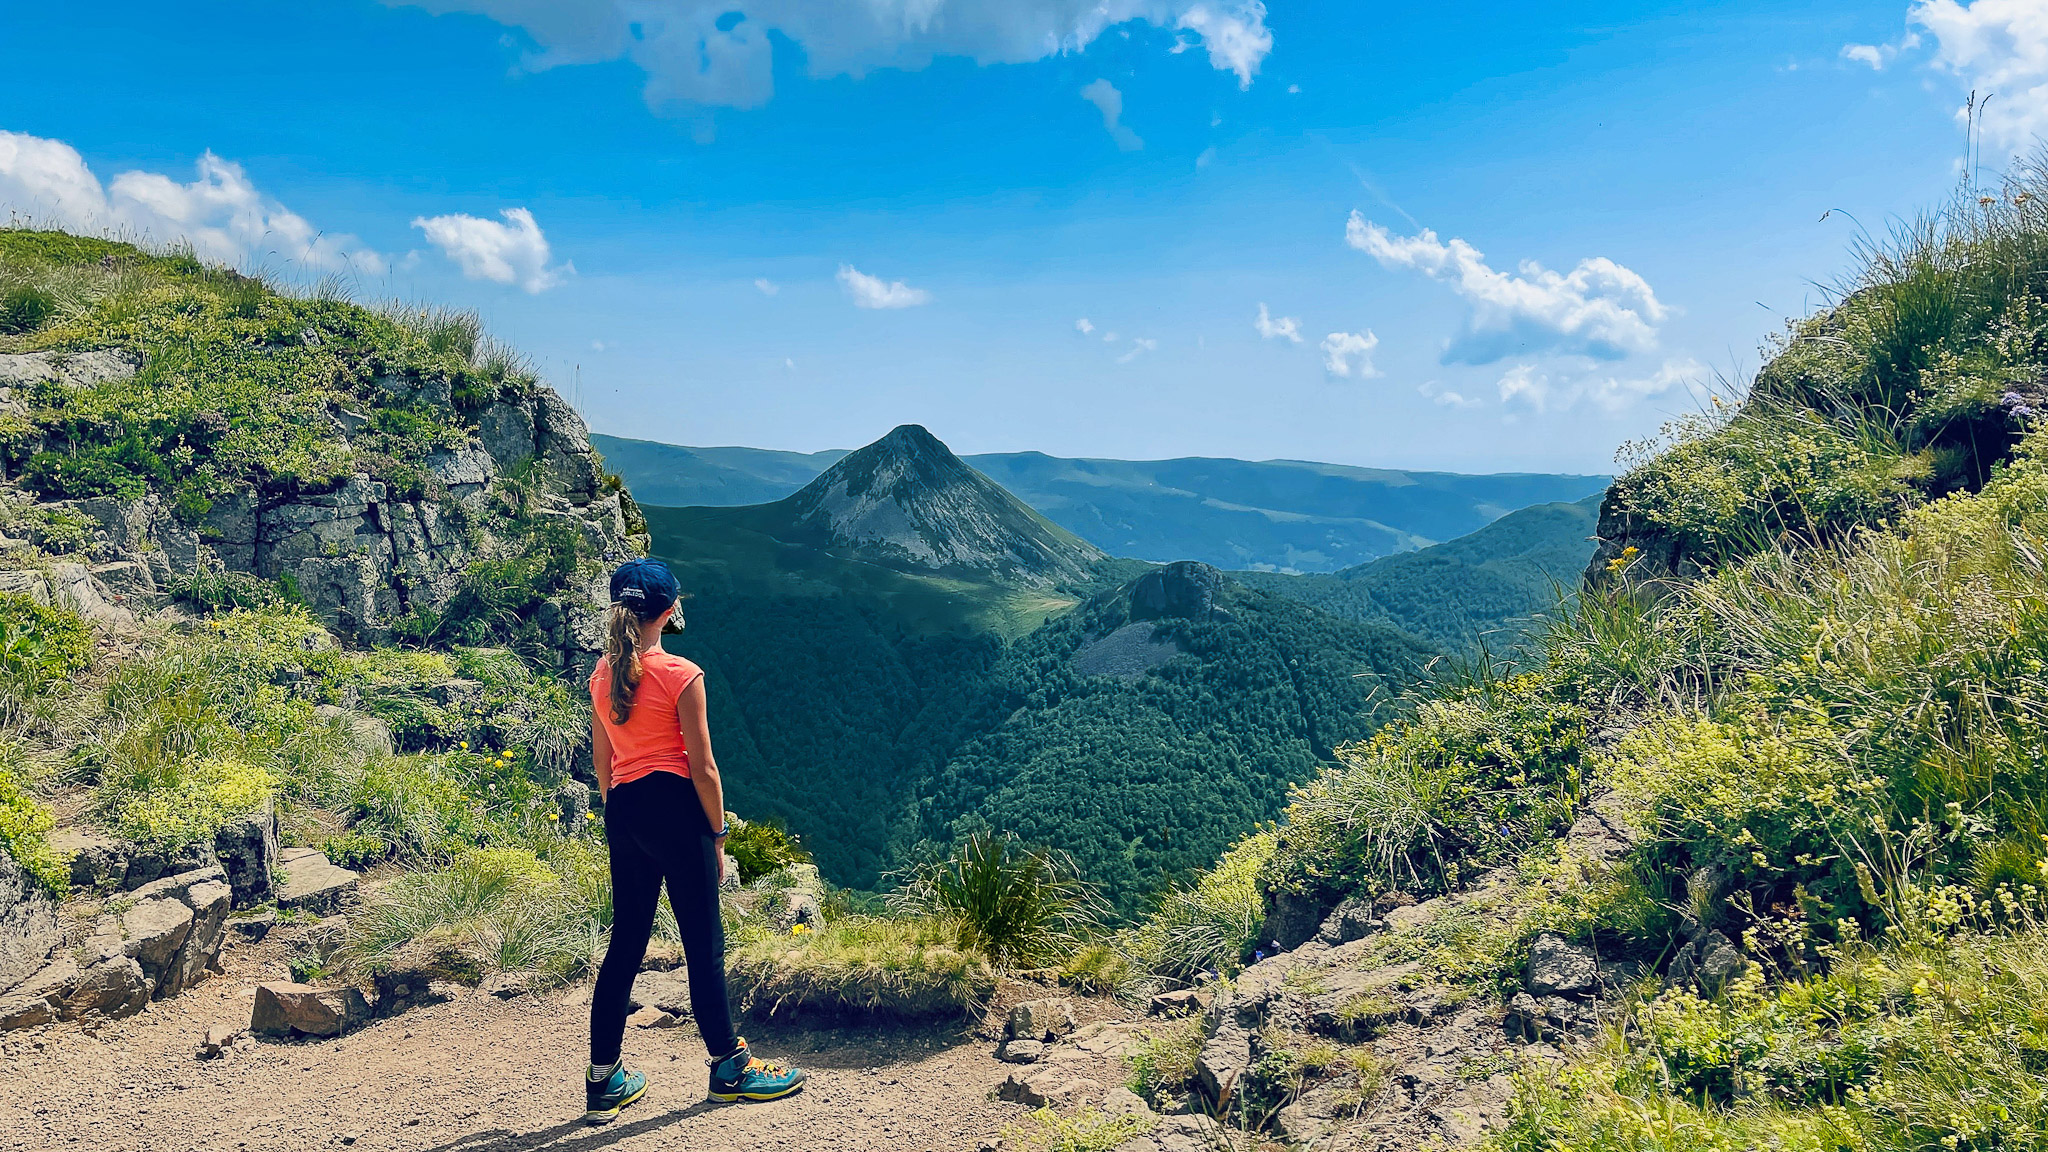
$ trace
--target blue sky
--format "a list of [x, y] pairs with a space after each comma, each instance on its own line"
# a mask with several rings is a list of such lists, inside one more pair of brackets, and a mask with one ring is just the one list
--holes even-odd
[[1393, 6], [1241, 0], [728, 0], [431, 0], [424, 4], [333, 2], [15, 6], [0, 39], [0, 202], [30, 216], [196, 242], [203, 252], [304, 280], [342, 269], [360, 298], [426, 300], [475, 308], [607, 432], [676, 442], [804, 449], [856, 446], [907, 420], [926, 424], [961, 452], [1035, 449], [1062, 455], [1287, 457], [1412, 468], [1606, 471], [1616, 446], [1695, 406], [1694, 384], [1753, 370], [1764, 337], [1823, 299], [1861, 225], [1878, 234], [1952, 192], [1966, 141], [1955, 112], [1972, 86], [1997, 92], [1983, 136], [1990, 171], [2048, 127], [2048, 1]]

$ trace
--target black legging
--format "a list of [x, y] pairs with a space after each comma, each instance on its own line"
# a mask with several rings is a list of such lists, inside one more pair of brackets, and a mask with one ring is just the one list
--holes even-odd
[[601, 1068], [619, 1060], [631, 989], [645, 954], [656, 912], [662, 883], [666, 880], [687, 963], [692, 1010], [710, 1056], [721, 1057], [737, 1049], [737, 1040], [728, 1006], [724, 967], [724, 938], [718, 898], [718, 846], [692, 782], [676, 773], [658, 771], [612, 788], [604, 808], [613, 892], [613, 927], [593, 994], [591, 1020], [591, 1064]]

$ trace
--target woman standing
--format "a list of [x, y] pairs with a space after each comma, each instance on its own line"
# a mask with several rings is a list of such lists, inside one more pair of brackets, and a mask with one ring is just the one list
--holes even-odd
[[595, 770], [604, 802], [613, 894], [613, 927], [593, 994], [586, 1121], [606, 1124], [646, 1092], [646, 1076], [624, 1068], [621, 1051], [632, 983], [641, 966], [665, 880], [685, 951], [693, 1012], [710, 1057], [710, 1096], [714, 1101], [771, 1100], [795, 1092], [805, 1083], [804, 1071], [753, 1059], [745, 1040], [734, 1032], [726, 991], [719, 892], [724, 870], [725, 824], [722, 787], [709, 739], [706, 699], [701, 668], [660, 648], [660, 636], [675, 610], [680, 585], [664, 563], [637, 559], [621, 566], [611, 578], [606, 650], [590, 679]]

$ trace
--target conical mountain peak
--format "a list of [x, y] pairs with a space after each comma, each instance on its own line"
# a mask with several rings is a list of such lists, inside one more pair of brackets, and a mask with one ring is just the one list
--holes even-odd
[[1104, 553], [1048, 521], [966, 463], [921, 425], [905, 424], [841, 460], [784, 503], [802, 532], [893, 566], [998, 578], [1042, 586], [1081, 577]]

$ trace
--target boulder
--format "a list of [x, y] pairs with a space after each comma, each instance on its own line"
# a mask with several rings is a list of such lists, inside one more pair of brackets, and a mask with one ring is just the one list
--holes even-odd
[[996, 1098], [1033, 1107], [1068, 1107], [1098, 1098], [1103, 1091], [1102, 1083], [1093, 1079], [1075, 1076], [1069, 1068], [1056, 1064], [1039, 1064], [1012, 1072], [996, 1089]]
[[1195, 1072], [1196, 1087], [1211, 1103], [1219, 1107], [1228, 1103], [1239, 1079], [1251, 1063], [1251, 1036], [1245, 1029], [1232, 1023], [1220, 1028], [1205, 1044], [1197, 1058]]
[[1314, 938], [1330, 912], [1330, 905], [1319, 896], [1276, 889], [1268, 893], [1266, 900], [1266, 917], [1262, 930], [1262, 938], [1269, 942], [1269, 949], [1275, 951], [1292, 950]]
[[997, 1049], [996, 1056], [1001, 1061], [1018, 1064], [1032, 1064], [1044, 1059], [1048, 1047], [1042, 1042], [1034, 1040], [1013, 1039], [1004, 1041]]
[[332, 864], [325, 855], [310, 849], [285, 849], [280, 854], [284, 883], [277, 896], [277, 902], [281, 908], [300, 909], [323, 913], [335, 912], [356, 893], [360, 874]]
[[59, 1014], [62, 1019], [75, 1020], [94, 1014], [110, 1018], [125, 1017], [139, 1011], [149, 1002], [152, 986], [135, 960], [125, 956], [115, 956], [100, 961], [87, 968], [65, 994]]
[[233, 918], [228, 923], [228, 927], [241, 939], [250, 943], [260, 943], [277, 923], [277, 914], [272, 911], [264, 911], [257, 914]]
[[44, 969], [21, 982], [0, 998], [0, 1033], [53, 1022], [61, 1016], [66, 1000], [79, 981], [81, 974], [76, 963], [69, 956], [60, 956]]
[[88, 829], [64, 828], [51, 835], [52, 848], [70, 855], [71, 882], [74, 887], [110, 891], [120, 888], [125, 880], [128, 868], [129, 846]]
[[822, 903], [824, 888], [816, 865], [807, 863], [791, 864], [784, 870], [793, 882], [788, 886], [778, 890], [776, 895], [780, 902], [777, 912], [778, 930], [786, 933], [798, 923], [814, 929], [823, 924]]
[[180, 900], [167, 896], [139, 900], [124, 911], [102, 916], [85, 944], [85, 953], [95, 962], [124, 956], [136, 962], [153, 990], [168, 972], [175, 972], [180, 951], [193, 928], [193, 911]]
[[1065, 999], [1047, 998], [1020, 1003], [1011, 1008], [1006, 1023], [1006, 1038], [1014, 1040], [1051, 1041], [1072, 1033], [1076, 1026], [1071, 1002]]
[[1157, 994], [1150, 999], [1148, 1008], [1151, 1014], [1172, 1017], [1191, 1015], [1206, 1010], [1213, 999], [1213, 995], [1204, 990], [1191, 988]]
[[1599, 975], [1597, 958], [1591, 949], [1573, 945], [1555, 932], [1539, 933], [1532, 945], [1525, 971], [1525, 986], [1535, 996], [1560, 995], [1590, 996], [1596, 988]]
[[1371, 902], [1354, 896], [1338, 904], [1322, 922], [1314, 938], [1334, 946], [1361, 939], [1383, 925], [1374, 915]]
[[217, 865], [160, 879], [136, 889], [127, 909], [101, 917], [84, 947], [90, 964], [122, 955], [138, 962], [156, 999], [164, 998], [200, 982], [215, 963], [224, 938], [233, 893]]
[[646, 1029], [670, 1028], [678, 1025], [680, 1020], [674, 1015], [652, 1006], [639, 1009], [628, 1016], [627, 1022], [630, 1026]]
[[226, 825], [214, 837], [214, 849], [232, 892], [233, 908], [246, 908], [274, 901], [277, 897], [274, 878], [278, 865], [279, 846], [274, 805], [267, 799], [261, 809]]
[[62, 940], [55, 904], [28, 873], [4, 849], [0, 847], [0, 989], [8, 989], [42, 969], [54, 949]]
[[273, 982], [257, 986], [249, 1031], [259, 1035], [281, 1037], [296, 1034], [318, 1037], [337, 1036], [368, 1021], [371, 1009], [361, 991], [355, 988], [319, 989], [292, 982]]

